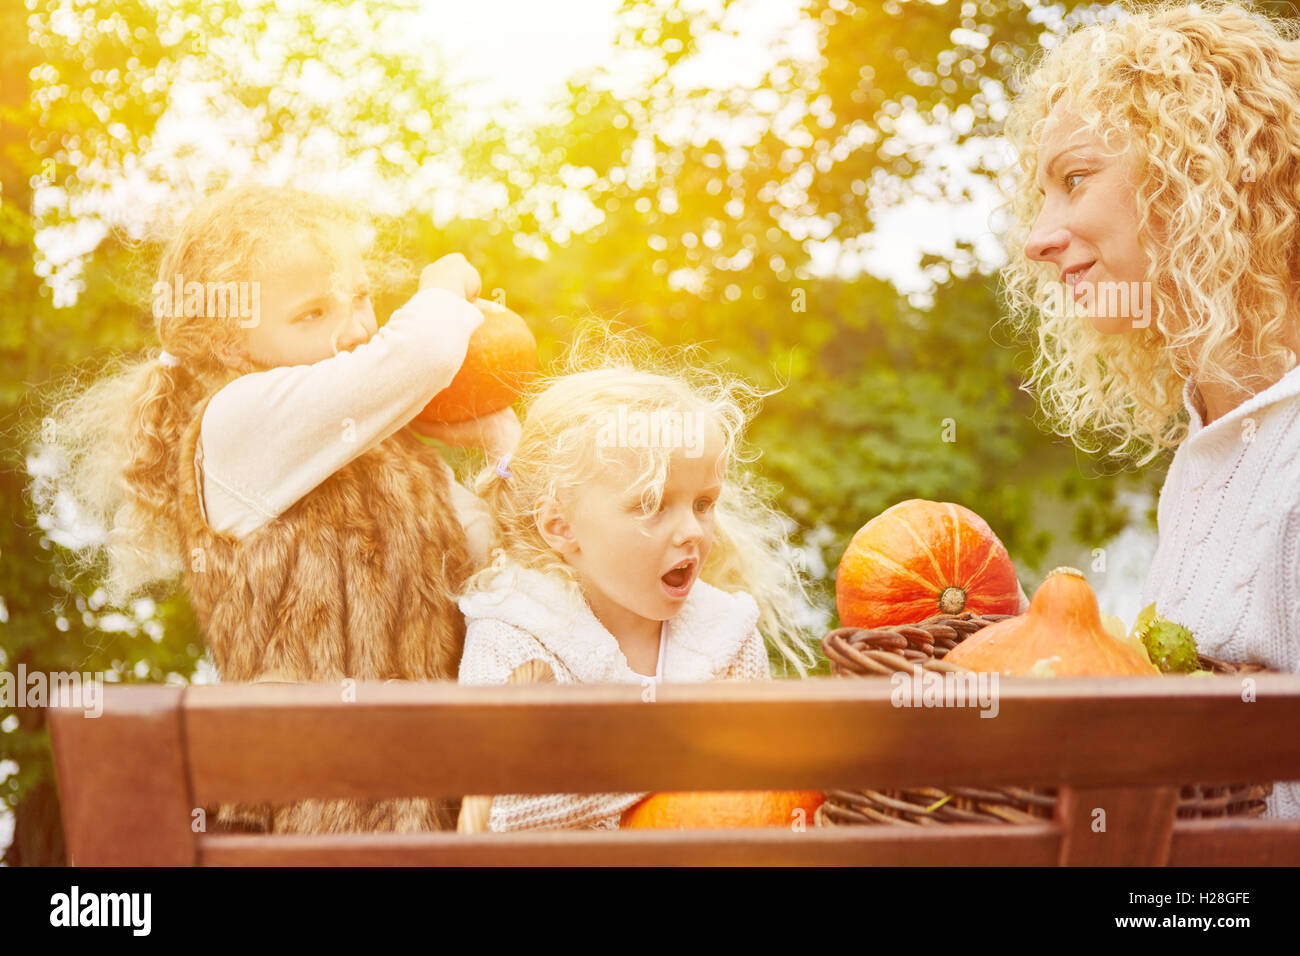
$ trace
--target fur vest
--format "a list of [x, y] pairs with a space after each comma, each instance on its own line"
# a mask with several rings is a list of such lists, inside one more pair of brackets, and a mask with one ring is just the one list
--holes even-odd
[[[343, 680], [455, 680], [464, 640], [464, 622], [454, 600], [472, 569], [463, 531], [453, 511], [446, 474], [435, 451], [402, 429], [343, 467], [280, 515], [242, 539], [215, 531], [206, 523], [197, 450], [205, 400], [183, 433], [179, 469], [179, 524], [186, 588], [222, 681], [282, 680], [338, 683]], [[217, 821], [239, 828], [281, 833], [379, 831], [411, 832], [454, 828], [460, 796], [435, 799], [418, 798], [377, 801], [309, 800], [289, 805], [221, 806]]]

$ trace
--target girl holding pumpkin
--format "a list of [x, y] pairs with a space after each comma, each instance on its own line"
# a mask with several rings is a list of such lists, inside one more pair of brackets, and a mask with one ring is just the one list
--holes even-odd
[[[188, 290], [171, 308], [154, 308], [161, 352], [123, 365], [85, 390], [75, 380], [53, 414], [53, 433], [67, 462], [57, 488], [110, 529], [106, 541], [82, 555], [88, 567], [107, 557], [106, 591], [116, 604], [181, 574], [218, 672], [226, 680], [450, 679], [459, 663], [464, 625], [453, 597], [486, 555], [487, 516], [434, 450], [404, 427], [456, 374], [483, 314], [473, 305], [480, 277], [461, 256], [445, 256], [421, 275], [420, 290], [379, 330], [369, 296], [365, 216], [350, 206], [297, 190], [249, 186], [220, 193], [197, 205], [163, 252], [158, 285]], [[286, 806], [223, 806], [218, 819], [231, 824], [276, 832], [440, 829], [454, 825], [456, 806], [424, 799], [380, 801], [306, 801]], [[423, 431], [466, 444], [476, 432], [492, 456], [510, 450], [519, 424], [508, 411], [453, 430], [422, 424]], [[207, 313], [203, 290], [243, 286], [250, 314]], [[372, 254], [369, 273], [392, 263]]]
[[[1204, 4], [1158, 8], [1074, 31], [1027, 74], [1007, 122], [1007, 134], [1018, 155], [1005, 286], [1018, 321], [1036, 331], [1038, 347], [1032, 378], [1059, 434], [1148, 462], [1164, 448], [1175, 448], [1158, 507], [1159, 541], [1143, 593], [1160, 614], [1191, 629], [1203, 653], [1300, 674], [1300, 259], [1300, 45], [1295, 24], [1276, 22], [1232, 4]], [[1300, 785], [1277, 785], [1269, 814], [1300, 817]]]
[[[602, 335], [594, 346], [602, 360], [587, 364], [582, 341], [575, 347], [569, 373], [551, 379], [528, 404], [517, 449], [506, 461], [484, 470], [475, 486], [492, 512], [496, 547], [491, 565], [475, 576], [460, 604], [468, 625], [459, 681], [468, 685], [526, 681], [642, 683], [770, 678], [767, 643], [801, 675], [814, 657], [798, 622], [807, 597], [788, 553], [784, 523], [737, 466], [752, 390], [715, 372], [666, 364], [664, 372], [636, 355], [626, 340]], [[646, 794], [621, 794], [466, 797], [461, 830], [566, 827], [618, 828], [620, 816]], [[655, 432], [654, 422], [677, 426]]]

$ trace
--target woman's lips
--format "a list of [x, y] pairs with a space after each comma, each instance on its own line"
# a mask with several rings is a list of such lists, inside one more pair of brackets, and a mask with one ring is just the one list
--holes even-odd
[[1070, 289], [1072, 298], [1077, 299], [1081, 293], [1079, 287], [1090, 273], [1095, 265], [1094, 261], [1085, 268], [1072, 272], [1067, 279], [1067, 284]]

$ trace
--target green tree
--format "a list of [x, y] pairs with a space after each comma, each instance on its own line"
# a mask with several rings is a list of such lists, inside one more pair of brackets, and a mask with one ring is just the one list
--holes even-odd
[[[142, 0], [66, 8], [53, 0], [29, 0], [29, 9], [0, 12], [6, 37], [28, 37], [1, 53], [0, 148], [0, 289], [8, 306], [0, 336], [3, 483], [16, 518], [0, 537], [0, 652], [8, 669], [106, 671], [121, 680], [188, 679], [203, 644], [183, 595], [159, 594], [155, 609], [107, 609], [62, 572], [54, 529], [37, 527], [23, 501], [29, 477], [20, 435], [41, 417], [30, 390], [114, 351], [153, 345], [140, 256], [93, 201], [144, 161], [181, 84], [205, 91], [211, 115], [251, 117], [251, 140], [211, 142], [147, 169], [180, 199], [218, 183], [237, 155], [262, 178], [285, 156], [306, 162], [301, 143], [323, 135], [335, 163], [371, 170], [376, 204], [395, 214], [390, 235], [415, 265], [460, 250], [535, 328], [545, 362], [563, 350], [578, 319], [592, 312], [643, 330], [665, 344], [697, 344], [765, 388], [775, 388], [752, 432], [763, 476], [777, 483], [830, 607], [831, 570], [853, 530], [892, 502], [911, 496], [960, 501], [984, 514], [1022, 566], [1034, 567], [1051, 543], [1030, 506], [1038, 495], [1074, 503], [1083, 533], [1099, 541], [1119, 528], [1112, 483], [1083, 478], [1091, 463], [1035, 428], [1033, 402], [1019, 390], [1024, 359], [1001, 329], [995, 282], [965, 249], [951, 263], [925, 262], [936, 284], [929, 302], [909, 299], [880, 277], [822, 275], [811, 267], [818, 242], [852, 246], [874, 230], [872, 198], [916, 185], [925, 155], [906, 135], [905, 115], [948, 130], [954, 143], [995, 133], [1009, 73], [1069, 16], [1093, 15], [1092, 6], [1006, 1], [860, 4], [807, 0], [799, 14], [816, 39], [814, 56], [782, 48], [762, 77], [727, 87], [693, 85], [690, 65], [745, 17], [749, 5], [734, 0], [711, 12], [688, 11], [673, 1], [627, 0], [619, 11], [619, 43], [607, 65], [572, 80], [546, 122], [526, 127], [506, 108], [482, 127], [468, 128], [456, 110], [457, 99], [419, 49], [413, 2], [318, 4], [287, 14], [266, 0], [158, 5]], [[18, 824], [9, 863], [54, 863], [64, 858], [42, 712], [0, 710], [0, 755], [20, 768], [4, 786]], [[437, 220], [422, 185], [434, 181], [492, 186], [502, 198]], [[38, 236], [99, 221], [102, 240], [68, 264], [53, 261]], [[415, 289], [414, 271], [407, 285], [387, 290], [377, 305], [382, 315]], [[57, 287], [76, 292], [76, 308], [55, 307]]]
[[[930, 305], [914, 305], [888, 282], [861, 272], [850, 279], [816, 274], [811, 265], [817, 243], [838, 242], [850, 248], [874, 230], [872, 195], [907, 194], [921, 182], [925, 150], [908, 139], [904, 116], [947, 131], [953, 144], [996, 134], [1006, 98], [1014, 94], [1012, 70], [1077, 18], [1096, 15], [1096, 5], [1019, 2], [893, 2], [864, 4], [807, 0], [800, 15], [817, 39], [813, 56], [781, 52], [758, 80], [729, 88], [691, 85], [692, 66], [755, 5], [733, 0], [712, 13], [689, 12], [671, 0], [627, 0], [621, 9], [617, 54], [608, 64], [572, 81], [552, 123], [537, 130], [529, 156], [559, 158], [553, 169], [519, 157], [520, 196], [544, 181], [579, 182], [599, 221], [592, 228], [550, 243], [539, 290], [511, 278], [525, 304], [615, 316], [666, 343], [707, 343], [713, 354], [777, 393], [768, 400], [751, 436], [763, 453], [763, 474], [783, 487], [782, 502], [830, 570], [857, 527], [892, 503], [911, 496], [958, 501], [986, 516], [1023, 568], [1038, 565], [1053, 539], [1035, 523], [1035, 500], [1070, 500], [1082, 533], [1111, 535], [1125, 523], [1111, 481], [1088, 481], [1104, 467], [1042, 433], [1032, 398], [1020, 390], [1027, 354], [1003, 326], [995, 276], [981, 273], [972, 249], [960, 248], [954, 262], [923, 262], [936, 284]], [[647, 79], [628, 94], [626, 74], [649, 63]], [[828, 605], [832, 583], [829, 570], [820, 583]], [[542, 210], [538, 221], [554, 220], [555, 210]]]
[[[269, 2], [184, 2], [161, 5], [142, 0], [70, 5], [48, 0], [29, 0], [26, 11], [13, 3], [0, 6], [0, 25], [10, 42], [0, 56], [0, 292], [7, 306], [0, 332], [0, 467], [11, 520], [0, 533], [0, 664], [5, 670], [103, 672], [108, 680], [185, 680], [203, 652], [202, 639], [183, 594], [158, 594], [156, 607], [110, 608], [66, 573], [58, 528], [38, 525], [32, 511], [25, 437], [40, 427], [44, 386], [78, 368], [92, 372], [111, 353], [154, 345], [144, 268], [152, 249], [138, 249], [102, 209], [101, 198], [145, 159], [179, 82], [206, 93], [213, 114], [252, 116], [258, 131], [250, 159], [262, 164], [322, 129], [334, 134], [341, 159], [367, 163], [381, 176], [402, 176], [447, 149], [448, 89], [425, 58], [392, 45], [412, 34], [401, 23], [419, 12], [412, 2], [326, 4], [285, 14]], [[14, 813], [15, 833], [4, 859], [10, 865], [66, 862], [43, 709], [0, 708], [0, 759], [18, 765], [3, 784], [3, 797]], [[220, 183], [195, 180], [195, 161], [221, 155], [226, 143], [210, 142], [208, 156], [175, 157], [157, 171], [178, 196]], [[74, 226], [100, 237], [84, 255], [57, 262], [41, 240]], [[76, 306], [54, 300], [58, 289], [72, 290]]]

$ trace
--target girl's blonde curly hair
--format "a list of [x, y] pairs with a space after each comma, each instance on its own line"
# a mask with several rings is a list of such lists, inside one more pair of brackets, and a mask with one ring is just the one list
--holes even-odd
[[[75, 572], [92, 574], [101, 581], [109, 602], [118, 605], [180, 575], [177, 452], [183, 432], [204, 400], [238, 376], [221, 358], [238, 342], [240, 317], [231, 309], [224, 315], [189, 314], [180, 304], [153, 310], [159, 345], [179, 360], [175, 366], [162, 363], [159, 351], [113, 358], [55, 383], [43, 398], [48, 412], [29, 438], [30, 444], [54, 452], [54, 469], [37, 480], [32, 499], [48, 523], [61, 523], [69, 513], [105, 533], [80, 542], [70, 554]], [[276, 267], [292, 242], [311, 241], [327, 261], [341, 265], [341, 256], [362, 253], [373, 282], [392, 281], [402, 266], [401, 258], [373, 247], [373, 224], [358, 206], [292, 188], [249, 185], [222, 190], [201, 200], [182, 220], [163, 245], [157, 271], [158, 287], [195, 282], [217, 285], [256, 281]]]
[[636, 421], [668, 421], [668, 415], [681, 415], [711, 426], [722, 438], [722, 490], [716, 502], [714, 540], [699, 577], [722, 590], [749, 592], [760, 608], [759, 631], [790, 668], [804, 676], [816, 657], [803, 624], [811, 607], [800, 561], [787, 540], [792, 524], [770, 502], [770, 495], [745, 465], [758, 457], [744, 448], [743, 432], [763, 395], [752, 386], [700, 360], [698, 347], [668, 350], [599, 322], [580, 330], [559, 372], [538, 381], [530, 390], [520, 438], [504, 476], [492, 461], [475, 477], [475, 492], [487, 503], [495, 525], [492, 561], [469, 581], [465, 590], [488, 589], [510, 562], [556, 574], [580, 594], [577, 574], [543, 539], [533, 518], [538, 501], [549, 495], [563, 501], [631, 452], [640, 467], [634, 486], [648, 515], [658, 510], [674, 450], [671, 444], [618, 448], [602, 434], [623, 408]]
[[[1193, 6], [1165, 3], [1130, 10], [1114, 20], [1079, 28], [1020, 71], [1019, 91], [1004, 128], [1017, 155], [1007, 207], [1011, 218], [1002, 283], [1014, 323], [1038, 340], [1030, 380], [1055, 431], [1091, 451], [1104, 438], [1112, 455], [1148, 461], [1187, 435], [1181, 400], [1183, 380], [1224, 385], [1239, 391], [1256, 392], [1296, 365], [1296, 354], [1288, 347], [1298, 300], [1295, 280], [1300, 274], [1300, 48], [1296, 22], [1271, 19], [1240, 3], [1208, 2]], [[1064, 302], [1055, 265], [1030, 259], [1024, 249], [1044, 201], [1036, 186], [1039, 146], [1051, 112], [1063, 99], [1101, 142], [1121, 141], [1134, 170], [1139, 243], [1149, 258], [1152, 312], [1147, 328], [1105, 336]]]

